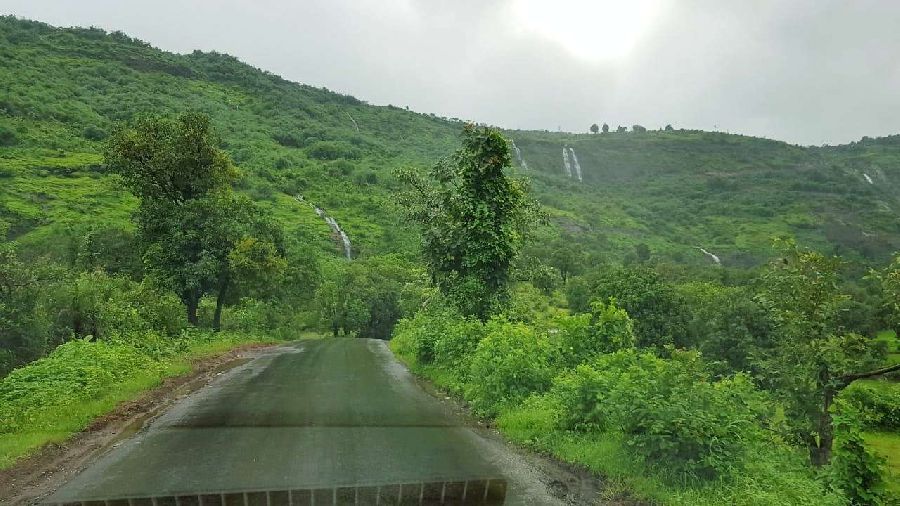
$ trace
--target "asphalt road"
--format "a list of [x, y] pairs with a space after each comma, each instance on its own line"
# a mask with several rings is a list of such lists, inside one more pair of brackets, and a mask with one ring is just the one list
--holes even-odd
[[381, 341], [354, 339], [307, 340], [271, 350], [220, 376], [215, 382], [185, 398], [135, 436], [118, 445], [59, 489], [47, 502], [64, 504], [94, 501], [109, 505], [224, 504], [407, 504], [458, 503], [465, 497], [464, 503], [557, 504], [545, 472], [536, 468], [504, 443], [456, 412], [451, 402], [425, 392]]

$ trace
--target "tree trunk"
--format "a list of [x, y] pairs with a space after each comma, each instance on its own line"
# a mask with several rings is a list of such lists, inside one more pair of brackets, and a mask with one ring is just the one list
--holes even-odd
[[833, 423], [830, 409], [836, 392], [830, 388], [826, 388], [824, 392], [822, 409], [817, 424], [818, 440], [815, 439], [809, 440], [810, 456], [811, 463], [816, 467], [820, 467], [829, 463], [831, 458], [834, 435]]
[[221, 316], [225, 298], [230, 284], [229, 280], [226, 278], [220, 285], [216, 300], [216, 306], [213, 321], [213, 329], [215, 332], [219, 332], [221, 328]]
[[193, 291], [186, 294], [184, 300], [186, 307], [187, 315], [187, 319], [190, 325], [197, 326], [199, 322], [197, 313], [199, 302], [199, 297]]

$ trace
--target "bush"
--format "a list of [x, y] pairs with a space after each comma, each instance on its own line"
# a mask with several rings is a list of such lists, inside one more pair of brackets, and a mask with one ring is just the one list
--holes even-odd
[[44, 417], [36, 418], [34, 413], [45, 412], [50, 408], [63, 409], [68, 405], [99, 397], [108, 386], [125, 379], [141, 370], [149, 369], [155, 366], [151, 359], [134, 348], [102, 342], [90, 342], [86, 340], [74, 340], [58, 347], [47, 357], [15, 370], [0, 382], [0, 433], [10, 433], [27, 428], [31, 431], [38, 431], [44, 428], [35, 420], [52, 421]]
[[14, 131], [8, 127], [0, 126], [0, 146], [7, 147], [13, 146], [17, 144], [18, 140], [16, 135]]
[[358, 149], [345, 142], [339, 141], [318, 141], [307, 148], [307, 155], [311, 158], [322, 160], [353, 159], [359, 158], [360, 154]]
[[861, 417], [853, 405], [849, 404], [846, 399], [839, 399], [837, 403], [834, 418], [836, 433], [831, 472], [834, 485], [843, 492], [852, 505], [880, 505], [885, 503], [883, 459], [867, 449], [861, 431]]
[[878, 428], [890, 431], [900, 430], [900, 384], [879, 380], [859, 381], [853, 383], [840, 394], [841, 398], [849, 404], [859, 414], [864, 425], [870, 428]]
[[531, 393], [544, 391], [549, 385], [552, 377], [551, 358], [552, 349], [550, 341], [537, 333], [530, 327], [520, 323], [513, 323], [500, 319], [492, 319], [485, 326], [485, 336], [479, 343], [471, 359], [470, 374], [471, 381], [465, 387], [465, 397], [479, 414], [490, 416], [497, 414], [500, 408], [506, 405], [524, 400]]
[[106, 138], [108, 135], [106, 131], [96, 126], [91, 125], [87, 127], [83, 130], [82, 135], [85, 139], [93, 141], [100, 141]]
[[662, 359], [650, 354], [629, 349], [601, 356], [591, 364], [582, 364], [554, 379], [546, 403], [558, 406], [558, 424], [560, 428], [579, 431], [622, 432], [627, 445], [647, 462], [665, 469], [668, 473], [709, 479], [731, 474], [740, 467], [745, 453], [761, 436], [761, 428], [758, 422], [762, 400], [749, 379], [743, 374], [715, 382], [710, 381], [704, 365], [696, 353], [675, 352], [672, 359]]
[[559, 351], [558, 357], [564, 367], [570, 367], [587, 362], [603, 354], [634, 347], [636, 341], [631, 320], [625, 311], [616, 307], [614, 301], [609, 303], [595, 302], [591, 304], [591, 313], [579, 315], [561, 317], [556, 320], [557, 344]]

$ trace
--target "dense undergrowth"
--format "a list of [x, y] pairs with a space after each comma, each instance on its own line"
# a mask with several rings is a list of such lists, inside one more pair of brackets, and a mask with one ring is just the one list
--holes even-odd
[[48, 356], [16, 370], [0, 380], [0, 469], [10, 466], [18, 459], [48, 443], [59, 443], [86, 427], [95, 419], [111, 411], [120, 403], [156, 386], [165, 378], [189, 372], [193, 360], [223, 352], [240, 345], [278, 342], [271, 336], [232, 332], [215, 333], [192, 330], [173, 338], [162, 339], [152, 335], [134, 336], [130, 339], [114, 339], [107, 341], [81, 339], [70, 341], [58, 347]]
[[[805, 454], [790, 446], [772, 428], [778, 416], [766, 398], [744, 375], [713, 379], [709, 369], [696, 352], [676, 352], [668, 359], [635, 349], [631, 319], [617, 307], [597, 305], [591, 314], [558, 317], [550, 321], [529, 324], [496, 318], [484, 324], [448, 313], [422, 314], [399, 323], [390, 347], [416, 371], [466, 400], [477, 414], [495, 419], [500, 430], [513, 441], [585, 466], [607, 478], [606, 494], [612, 498], [623, 495], [670, 504], [843, 504], [843, 498], [805, 466]], [[596, 341], [586, 344], [585, 335]]]
[[[795, 400], [787, 399], [773, 383], [773, 369], [766, 370], [764, 335], [777, 336], [771, 314], [755, 305], [751, 291], [764, 289], [752, 284], [744, 287], [744, 303], [735, 305], [733, 289], [710, 283], [702, 287], [707, 297], [686, 303], [681, 294], [697, 294], [697, 282], [673, 285], [633, 268], [608, 272], [579, 311], [578, 305], [557, 296], [549, 297], [523, 283], [515, 287], [506, 311], [484, 322], [463, 316], [437, 296], [413, 317], [398, 322], [390, 348], [415, 371], [465, 401], [477, 415], [492, 420], [505, 436], [520, 444], [584, 466], [605, 476], [607, 498], [629, 497], [664, 504], [892, 504], [897, 501], [896, 456], [897, 410], [900, 406], [900, 384], [884, 379], [858, 381], [842, 392], [832, 412], [837, 427], [833, 463], [817, 468], [809, 465], [810, 453], [799, 434], [804, 422], [792, 412]], [[651, 322], [663, 315], [671, 319], [642, 326], [623, 306]], [[620, 301], [605, 291], [611, 288], [623, 297]]]

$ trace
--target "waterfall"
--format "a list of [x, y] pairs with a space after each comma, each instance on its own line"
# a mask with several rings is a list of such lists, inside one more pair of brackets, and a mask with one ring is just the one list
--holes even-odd
[[564, 167], [567, 175], [570, 179], [572, 176], [571, 165], [569, 159], [569, 154], [567, 148], [563, 146], [562, 152]]
[[[348, 236], [333, 217], [327, 216], [323, 210], [317, 206], [313, 205], [312, 206], [317, 216], [321, 217], [331, 229], [333, 234], [340, 239], [343, 247], [344, 254], [348, 260], [352, 259], [351, 252], [351, 243]], [[305, 202], [304, 198], [300, 195], [298, 195], [294, 198], [299, 202]]]
[[698, 249], [703, 253], [711, 258], [717, 265], [721, 265], [721, 263], [720, 258], [716, 255], [712, 253], [701, 247], [696, 248]]
[[576, 156], [573, 148], [569, 147], [569, 151], [571, 156], [572, 162], [576, 171], [577, 179], [578, 177], [579, 182], [582, 182], [582, 173], [580, 165]]
[[520, 149], [517, 146], [514, 141], [511, 140], [511, 144], [515, 154], [517, 160], [521, 166], [524, 170], [528, 170], [527, 164], [522, 156]]
[[863, 173], [863, 175], [866, 180], [869, 184], [874, 184], [873, 180], [871, 178], [867, 173]]
[[344, 252], [348, 260], [352, 259], [351, 254], [351, 244], [349, 239], [345, 232], [341, 228], [338, 224], [335, 219], [329, 216], [325, 216], [325, 220], [332, 230], [334, 234], [335, 234], [340, 238], [343, 245]]

